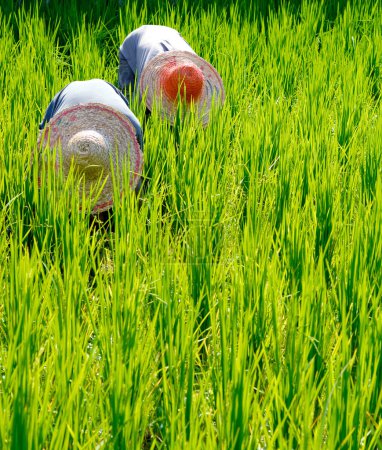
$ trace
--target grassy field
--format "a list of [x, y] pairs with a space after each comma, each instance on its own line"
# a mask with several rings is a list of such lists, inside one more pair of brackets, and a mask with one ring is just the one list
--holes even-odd
[[[183, 2], [69, 1], [62, 8], [53, 0], [29, 9], [11, 1], [0, 7], [0, 231], [0, 449], [32, 449], [382, 449], [382, 175], [382, 6], [377, 2], [308, 2], [266, 6], [207, 2]], [[90, 226], [90, 202], [80, 211], [74, 183], [47, 169], [39, 190], [36, 167], [28, 164], [36, 143], [39, 123], [52, 96], [72, 80], [99, 78], [117, 84], [118, 46], [129, 32], [144, 23], [164, 24], [178, 28], [192, 47], [219, 70], [227, 90], [223, 110], [215, 111], [209, 126], [203, 130], [191, 114], [173, 130], [154, 112], [144, 127], [146, 188], [140, 204], [132, 194], [117, 200], [111, 226]], [[136, 102], [130, 106], [143, 123], [144, 108]]]

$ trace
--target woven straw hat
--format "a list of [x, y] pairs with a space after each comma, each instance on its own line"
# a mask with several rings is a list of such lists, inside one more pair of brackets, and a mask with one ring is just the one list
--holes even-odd
[[[143, 155], [136, 137], [134, 127], [125, 115], [103, 104], [91, 103], [78, 105], [63, 110], [52, 118], [38, 139], [38, 145], [47, 146], [51, 148], [60, 143], [62, 150], [61, 157], [64, 174], [66, 177], [73, 163], [76, 176], [83, 177], [82, 189], [88, 194], [92, 191], [94, 186], [99, 186], [104, 183], [102, 191], [96, 202], [92, 212], [97, 213], [109, 209], [113, 203], [113, 187], [112, 172], [118, 180], [123, 180], [123, 170], [127, 161], [130, 169], [130, 186], [133, 190], [138, 184], [143, 163]], [[56, 167], [58, 167], [61, 155], [57, 155]]]
[[225, 93], [222, 79], [214, 67], [209, 63], [199, 56], [191, 52], [185, 51], [169, 51], [160, 54], [149, 61], [146, 65], [142, 73], [140, 80], [140, 91], [141, 97], [145, 92], [147, 93], [146, 102], [147, 107], [151, 110], [155, 98], [160, 101], [162, 117], [166, 118], [173, 124], [176, 116], [178, 93], [184, 99], [186, 107], [193, 101], [204, 126], [209, 122], [209, 113], [213, 99], [223, 104], [225, 97]]

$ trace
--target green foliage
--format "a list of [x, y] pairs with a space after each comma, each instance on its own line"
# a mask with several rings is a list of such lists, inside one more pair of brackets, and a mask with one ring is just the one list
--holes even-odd
[[[0, 162], [0, 249], [3, 261], [0, 267], [0, 449], [205, 448], [242, 449], [382, 449], [382, 319], [381, 315], [382, 213], [381, 144], [382, 140], [381, 87], [382, 9], [377, 2], [269, 2], [195, 2], [67, 1], [64, 8], [53, 1], [10, 2], [0, 7]], [[81, 205], [74, 177], [65, 180], [48, 165], [39, 174], [37, 164], [29, 164], [36, 149], [38, 125], [53, 94], [75, 79], [101, 78], [117, 84], [118, 46], [130, 31], [144, 23], [158, 23], [176, 27], [199, 54], [212, 63], [223, 77], [227, 99], [222, 109], [213, 111], [210, 125], [204, 130], [192, 114], [172, 128], [162, 121], [157, 110], [145, 121], [145, 107], [135, 99], [130, 106], [144, 125], [145, 189], [140, 200], [129, 194], [128, 180], [120, 180], [126, 194], [117, 198], [110, 222], [91, 221], [89, 199]]]

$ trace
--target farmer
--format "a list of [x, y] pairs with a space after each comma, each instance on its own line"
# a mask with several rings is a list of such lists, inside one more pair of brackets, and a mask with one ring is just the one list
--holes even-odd
[[75, 172], [83, 176], [85, 193], [89, 193], [95, 183], [104, 182], [104, 187], [94, 206], [93, 213], [97, 213], [108, 210], [113, 204], [113, 188], [112, 173], [123, 178], [123, 163], [128, 161], [130, 172], [130, 187], [138, 190], [143, 162], [143, 139], [141, 126], [137, 118], [131, 111], [127, 100], [119, 90], [108, 82], [98, 79], [83, 81], [74, 81], [58, 92], [48, 106], [44, 118], [39, 127], [41, 131], [38, 140], [39, 145], [52, 147], [59, 142], [62, 149], [62, 160], [57, 155], [56, 168], [61, 160], [64, 175], [68, 174], [70, 167], [74, 164]]
[[166, 118], [173, 124], [176, 116], [178, 99], [180, 95], [187, 109], [193, 101], [204, 125], [208, 123], [211, 106], [213, 98], [223, 104], [225, 94], [222, 79], [212, 65], [196, 54], [190, 46], [182, 37], [177, 30], [165, 26], [153, 25], [144, 25], [130, 33], [125, 39], [119, 50], [119, 84], [122, 89], [131, 89], [139, 92], [140, 98], [146, 93], [146, 106], [151, 112], [154, 98], [159, 102], [162, 117]]

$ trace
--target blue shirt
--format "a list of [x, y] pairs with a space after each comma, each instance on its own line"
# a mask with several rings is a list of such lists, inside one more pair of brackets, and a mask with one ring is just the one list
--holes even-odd
[[136, 132], [136, 136], [141, 149], [143, 152], [143, 132], [139, 121], [130, 109], [128, 101], [124, 95], [113, 85], [103, 80], [97, 79], [82, 81], [75, 81], [69, 84], [56, 94], [47, 109], [43, 120], [40, 124], [38, 129], [42, 130], [52, 117], [65, 109], [79, 104], [98, 103], [108, 106], [124, 114], [130, 121], [134, 127]]
[[143, 70], [146, 64], [153, 58], [159, 54], [169, 51], [178, 50], [195, 53], [188, 43], [185, 41], [177, 30], [165, 26], [155, 25], [144, 25], [130, 33], [126, 38], [122, 44], [119, 51], [119, 58], [120, 62], [119, 69], [119, 84], [122, 89], [129, 88], [130, 84], [133, 89], [136, 78], [137, 87]]

